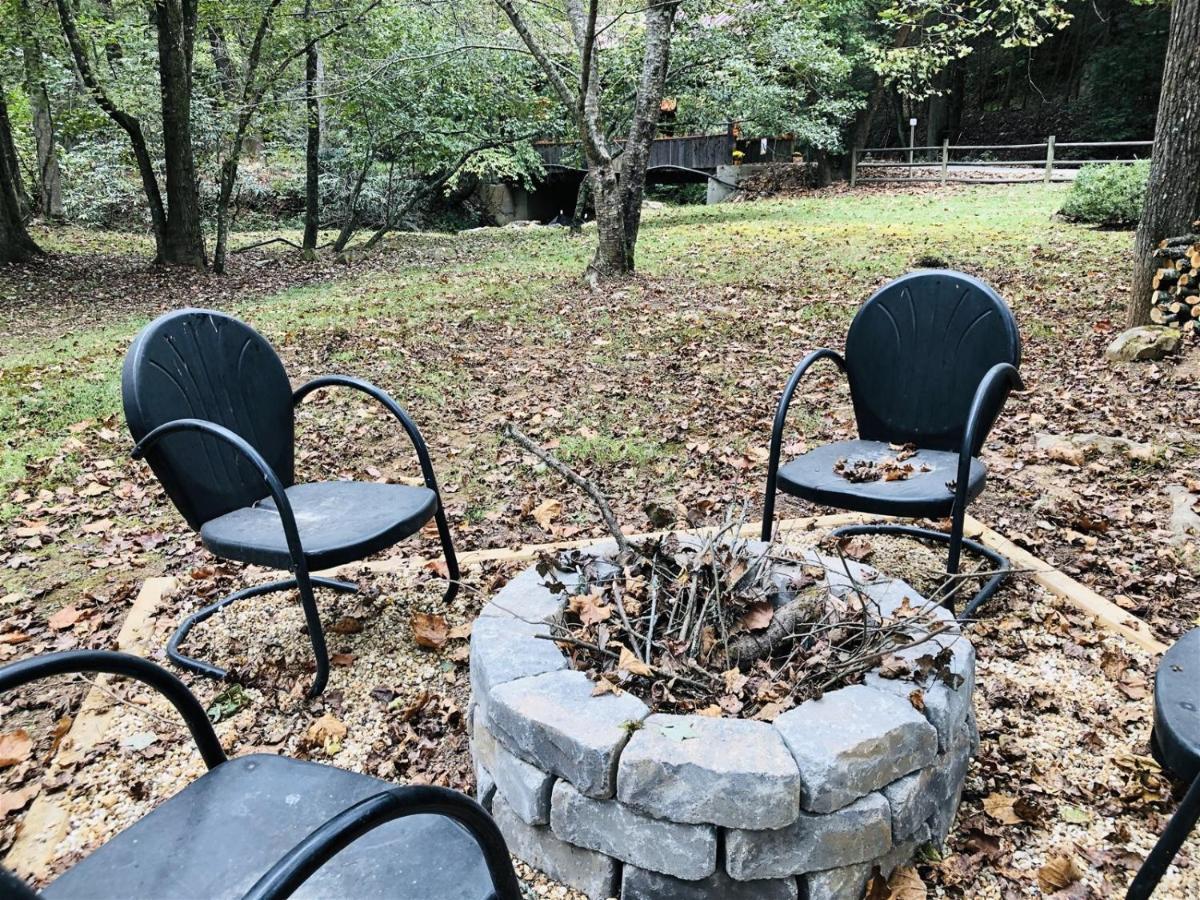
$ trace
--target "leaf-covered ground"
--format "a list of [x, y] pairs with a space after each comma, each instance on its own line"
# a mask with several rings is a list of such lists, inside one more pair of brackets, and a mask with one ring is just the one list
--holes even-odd
[[[1166, 641], [1192, 626], [1200, 610], [1196, 563], [1170, 529], [1172, 484], [1186, 511], [1200, 486], [1200, 411], [1191, 400], [1200, 381], [1196, 355], [1114, 370], [1101, 355], [1120, 323], [1131, 235], [1080, 228], [1052, 218], [1062, 189], [1033, 185], [909, 191], [834, 191], [796, 199], [651, 211], [644, 225], [637, 278], [593, 294], [578, 279], [591, 244], [556, 229], [512, 230], [458, 236], [398, 236], [385, 252], [346, 266], [303, 263], [270, 249], [237, 255], [229, 278], [149, 270], [145, 240], [64, 230], [38, 236], [58, 253], [33, 267], [0, 270], [0, 529], [0, 660], [58, 648], [110, 646], [141, 579], [153, 574], [183, 575], [192, 594], [218, 595], [236, 576], [203, 552], [142, 466], [130, 463], [118, 396], [120, 358], [137, 328], [159, 311], [187, 305], [213, 306], [245, 317], [276, 343], [295, 382], [332, 370], [361, 375], [386, 387], [412, 412], [430, 445], [460, 550], [598, 536], [601, 524], [590, 504], [497, 436], [510, 418], [603, 486], [625, 525], [643, 531], [673, 515], [681, 525], [709, 523], [733, 500], [760, 506], [770, 423], [777, 394], [798, 357], [818, 345], [839, 348], [853, 311], [876, 286], [916, 265], [946, 264], [981, 276], [1008, 298], [1022, 329], [1028, 392], [1011, 400], [988, 444], [989, 486], [972, 513], [1149, 622]], [[299, 431], [298, 477], [410, 478], [418, 474], [411, 452], [387, 419], [357, 396], [329, 395], [306, 401]], [[787, 454], [853, 430], [846, 385], [830, 371], [809, 380], [793, 409]], [[71, 712], [77, 688], [26, 700], [19, 714], [42, 726], [29, 759], [45, 759], [54, 720]], [[1015, 588], [988, 607], [991, 628], [1024, 609], [1025, 595]], [[305, 655], [294, 652], [279, 678], [305, 681]], [[398, 550], [431, 558], [437, 544], [426, 535]], [[1130, 724], [1128, 752], [1144, 756], [1144, 723]], [[1129, 710], [1149, 710], [1149, 695], [1122, 700]], [[786, 501], [782, 516], [817, 511]]]

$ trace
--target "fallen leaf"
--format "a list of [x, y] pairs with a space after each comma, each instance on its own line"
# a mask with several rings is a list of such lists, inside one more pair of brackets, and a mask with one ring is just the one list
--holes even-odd
[[331, 741], [340, 741], [347, 733], [347, 726], [330, 713], [326, 713], [309, 726], [305, 736], [306, 743], [311, 746], [318, 747], [326, 745]]
[[330, 658], [331, 663], [335, 666], [344, 667], [348, 667], [352, 665], [356, 657], [355, 654], [347, 653], [333, 653]]
[[23, 761], [29, 757], [32, 751], [33, 743], [29, 733], [24, 729], [18, 729], [9, 733], [0, 734], [0, 767], [12, 766]]
[[1020, 824], [1024, 821], [1015, 809], [1016, 799], [1010, 796], [993, 793], [983, 799], [982, 804], [987, 815], [995, 820], [1008, 825]]
[[927, 887], [915, 868], [907, 867], [896, 869], [887, 880], [887, 900], [924, 900], [927, 896]]
[[67, 629], [76, 623], [79, 619], [81, 614], [78, 609], [72, 606], [68, 606], [60, 610], [49, 617], [48, 623], [51, 628], [59, 631]]
[[597, 682], [591, 694], [593, 696], [601, 696], [607, 694], [621, 695], [624, 692], [614, 683], [605, 678], [600, 678]]
[[561, 501], [554, 499], [549, 499], [544, 501], [532, 510], [530, 514], [533, 519], [544, 529], [548, 530], [552, 521], [560, 515], [563, 507]]
[[767, 628], [774, 617], [774, 608], [769, 601], [763, 600], [751, 604], [739, 621], [739, 625], [749, 631], [761, 630]]
[[39, 793], [39, 786], [35, 783], [20, 789], [0, 793], [0, 820], [11, 813], [23, 809]]
[[639, 659], [626, 647], [622, 646], [617, 666], [619, 670], [625, 671], [632, 675], [650, 676], [654, 673], [651, 667]]
[[329, 632], [346, 635], [360, 633], [363, 629], [362, 622], [357, 618], [350, 616], [343, 616], [334, 622], [328, 629]]
[[609, 619], [613, 612], [613, 608], [600, 602], [600, 594], [597, 592], [584, 595], [579, 595], [572, 597], [569, 603], [570, 610], [576, 614], [583, 625], [588, 626], [600, 623]]
[[1083, 876], [1083, 872], [1079, 868], [1071, 856], [1059, 856], [1051, 859], [1038, 870], [1038, 883], [1043, 892], [1048, 894], [1065, 888], [1080, 880]]
[[449, 636], [449, 630], [446, 620], [443, 616], [436, 614], [417, 613], [412, 616], [411, 625], [414, 640], [418, 646], [433, 649], [439, 648], [445, 644]]
[[448, 635], [449, 639], [469, 639], [472, 632], [473, 621], [469, 621], [453, 627], [449, 630]]

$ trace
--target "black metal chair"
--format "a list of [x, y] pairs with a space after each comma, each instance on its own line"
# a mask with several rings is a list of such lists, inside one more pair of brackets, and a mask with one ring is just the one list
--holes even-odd
[[1151, 736], [1151, 748], [1154, 757], [1165, 769], [1179, 780], [1190, 784], [1180, 805], [1133, 880], [1127, 894], [1128, 900], [1144, 900], [1150, 896], [1200, 817], [1200, 628], [1187, 633], [1164, 654], [1157, 667], [1154, 694], [1154, 724]]
[[[951, 518], [951, 533], [904, 525], [857, 525], [835, 530], [840, 535], [877, 533], [900, 534], [949, 544], [948, 573], [957, 574], [963, 545], [993, 562], [996, 570], [961, 613], [966, 618], [999, 587], [1012, 567], [1004, 557], [962, 535], [967, 504], [983, 490], [986, 470], [978, 454], [1011, 389], [1024, 389], [1018, 371], [1021, 352], [1017, 325], [1005, 302], [988, 285], [966, 274], [945, 270], [920, 270], [904, 276], [879, 289], [858, 311], [848, 331], [844, 356], [826, 348], [814, 351], [803, 359], [788, 381], [777, 409], [771, 439], [762, 530], [763, 541], [771, 539], [777, 490], [823, 505], [859, 512], [911, 518]], [[828, 358], [847, 375], [860, 439], [820, 446], [779, 467], [786, 413], [800, 381], [812, 364]], [[897, 445], [914, 445], [918, 450], [904, 462], [914, 466], [910, 477], [893, 480], [850, 481], [835, 470], [840, 460], [877, 462], [897, 455]]]
[[[122, 374], [123, 407], [135, 443], [133, 458], [145, 457], [172, 501], [209, 550], [221, 558], [290, 571], [294, 577], [241, 590], [185, 618], [167, 645], [169, 659], [186, 669], [215, 678], [227, 677], [226, 669], [183, 655], [178, 648], [193, 626], [240, 599], [293, 588], [298, 589], [316, 661], [316, 674], [308, 696], [320, 695], [328, 679], [329, 659], [313, 586], [344, 592], [356, 592], [357, 585], [309, 573], [361, 560], [418, 532], [432, 517], [436, 522], [450, 582], [445, 598], [448, 602], [457, 592], [459, 569], [427, 447], [411, 418], [387, 393], [363, 380], [339, 375], [320, 376], [293, 392], [279, 357], [263, 337], [240, 320], [214, 311], [187, 309], [161, 316], [140, 333], [127, 353]], [[368, 393], [395, 416], [415, 446], [425, 487], [349, 481], [294, 483], [294, 408], [311, 392], [335, 385]]]
[[423, 900], [520, 900], [520, 891], [504, 839], [487, 812], [473, 800], [451, 789], [428, 786], [396, 786], [375, 778], [315, 763], [264, 754], [227, 759], [202, 706], [177, 677], [143, 658], [109, 651], [70, 651], [20, 661], [0, 668], [0, 694], [43, 678], [77, 672], [114, 674], [145, 682], [169, 700], [183, 718], [209, 771], [58, 877], [39, 894], [11, 872], [0, 866], [0, 896], [11, 898], [154, 898], [160, 900], [237, 897], [270, 900], [289, 897], [419, 898]]

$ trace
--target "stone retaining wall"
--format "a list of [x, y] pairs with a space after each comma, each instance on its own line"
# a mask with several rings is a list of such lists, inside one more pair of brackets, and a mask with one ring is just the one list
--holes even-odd
[[[974, 684], [974, 650], [943, 610], [937, 612], [951, 628], [904, 654], [915, 659], [943, 646], [952, 650], [951, 668], [962, 683], [886, 679], [872, 672], [863, 683], [833, 691], [782, 714], [773, 722], [658, 714], [630, 694], [593, 696], [593, 684], [544, 636], [567, 602], [531, 567], [507, 584], [483, 610], [472, 631], [470, 729], [479, 798], [492, 812], [515, 856], [593, 898], [711, 900], [860, 897], [873, 868], [886, 874], [911, 860], [919, 845], [943, 842], [953, 820], [977, 737], [971, 700]], [[844, 592], [856, 584], [886, 616], [903, 604], [922, 609], [926, 602], [906, 584], [809, 552], [804, 563], [824, 567], [828, 590]]]

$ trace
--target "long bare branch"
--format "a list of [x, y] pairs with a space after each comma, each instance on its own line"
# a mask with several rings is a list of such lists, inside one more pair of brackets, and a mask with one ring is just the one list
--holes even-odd
[[559, 72], [547, 53], [534, 36], [512, 0], [494, 0], [505, 14], [515, 30], [539, 64], [554, 89], [564, 104], [570, 109], [574, 109], [578, 100]]
[[502, 436], [513, 441], [538, 458], [562, 477], [582, 490], [595, 502], [608, 529], [622, 552], [628, 552], [632, 550], [630, 543], [622, 532], [617, 519], [602, 492], [589, 481], [541, 447], [510, 422], [503, 427]]

